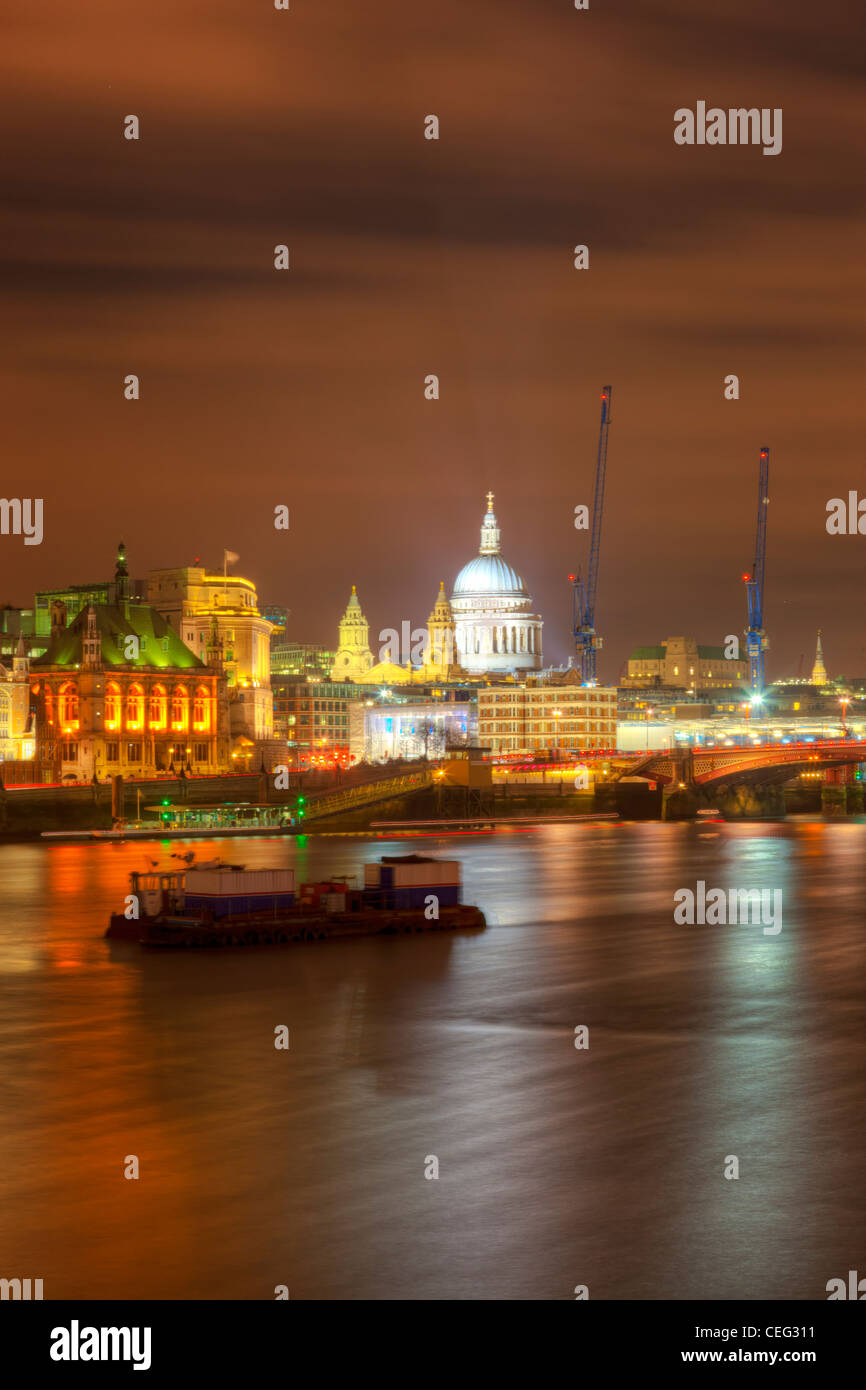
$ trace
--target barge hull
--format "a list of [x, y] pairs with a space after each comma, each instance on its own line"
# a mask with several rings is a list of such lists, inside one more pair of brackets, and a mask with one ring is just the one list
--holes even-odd
[[483, 913], [477, 907], [462, 905], [440, 907], [438, 919], [428, 919], [421, 910], [373, 910], [328, 914], [293, 915], [277, 918], [234, 918], [213, 922], [193, 918], [163, 917], [128, 920], [121, 914], [113, 914], [105, 936], [111, 939], [133, 941], [149, 947], [195, 947], [279, 945], [305, 941], [375, 935], [394, 935], [483, 928], [487, 925]]

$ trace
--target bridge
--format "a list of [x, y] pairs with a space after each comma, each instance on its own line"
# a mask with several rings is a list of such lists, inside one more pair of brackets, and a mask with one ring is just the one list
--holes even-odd
[[746, 747], [676, 748], [651, 752], [634, 761], [621, 763], [614, 775], [645, 778], [666, 786], [714, 789], [727, 784], [752, 785], [780, 784], [801, 773], [843, 768], [866, 762], [866, 745], [858, 739], [839, 739], [787, 744], [752, 744]]

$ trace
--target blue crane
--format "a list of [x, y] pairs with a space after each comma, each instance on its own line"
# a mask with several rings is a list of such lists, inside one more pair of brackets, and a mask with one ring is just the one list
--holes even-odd
[[755, 550], [752, 573], [743, 577], [747, 587], [748, 613], [748, 626], [745, 632], [750, 669], [750, 679], [753, 696], [760, 699], [763, 692], [765, 676], [764, 656], [769, 644], [763, 629], [764, 601], [764, 588], [767, 530], [769, 459], [769, 448], [763, 447], [760, 451]]
[[573, 631], [583, 685], [597, 684], [597, 651], [602, 647], [602, 640], [595, 632], [595, 613], [601, 530], [603, 511], [612, 387], [608, 385], [602, 388], [601, 403], [601, 418], [596, 471], [588, 574], [585, 583], [581, 576], [571, 576], [574, 593]]

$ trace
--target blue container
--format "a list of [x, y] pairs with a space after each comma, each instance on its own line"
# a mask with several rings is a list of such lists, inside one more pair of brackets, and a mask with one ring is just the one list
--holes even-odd
[[187, 893], [185, 897], [185, 911], [188, 916], [207, 909], [215, 920], [232, 914], [237, 915], [259, 912], [273, 912], [289, 908], [294, 903], [295, 893], [220, 895], [191, 894]]

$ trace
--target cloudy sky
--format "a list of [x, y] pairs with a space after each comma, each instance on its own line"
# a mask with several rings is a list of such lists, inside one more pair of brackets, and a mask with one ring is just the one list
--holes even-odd
[[[772, 677], [810, 665], [820, 626], [830, 673], [866, 674], [863, 580], [866, 537], [826, 535], [826, 501], [866, 487], [864, 460], [864, 34], [850, 0], [735, 0], [714, 7], [681, 0], [595, 0], [581, 13], [566, 0], [293, 0], [287, 13], [265, 0], [87, 0], [83, 6], [10, 0], [0, 61], [3, 330], [2, 340], [3, 495], [45, 498], [45, 541], [37, 548], [0, 536], [0, 600], [29, 604], [35, 588], [108, 576], [117, 539], [126, 539], [133, 574], [237, 550], [262, 599], [290, 606], [295, 638], [331, 642], [353, 582], [374, 630], [425, 621], [438, 589], [476, 552], [486, 489], [494, 489], [505, 557], [522, 573], [545, 623], [545, 656], [562, 661], [571, 652], [569, 572], [580, 563], [587, 537], [573, 529], [574, 506], [591, 501], [601, 384], [615, 387], [598, 611], [605, 640], [601, 677], [615, 680], [632, 645], [682, 633], [716, 644], [745, 625], [742, 573], [752, 561], [758, 447], [772, 448], [766, 613]], [[675, 109], [707, 105], [783, 108], [783, 153], [770, 159], [757, 147], [677, 147], [673, 139]], [[572, 246], [590, 245], [590, 271], [573, 269]], [[140, 375], [142, 400], [124, 401], [123, 378]], [[275, 244], [290, 246], [291, 270], [273, 270]], [[424, 400], [426, 374], [440, 376], [441, 400]], [[740, 376], [740, 400], [723, 399], [726, 374]], [[440, 141], [424, 140], [424, 116], [439, 116]], [[123, 139], [125, 115], [140, 117], [140, 140]], [[291, 509], [290, 532], [273, 529], [278, 504]]]

